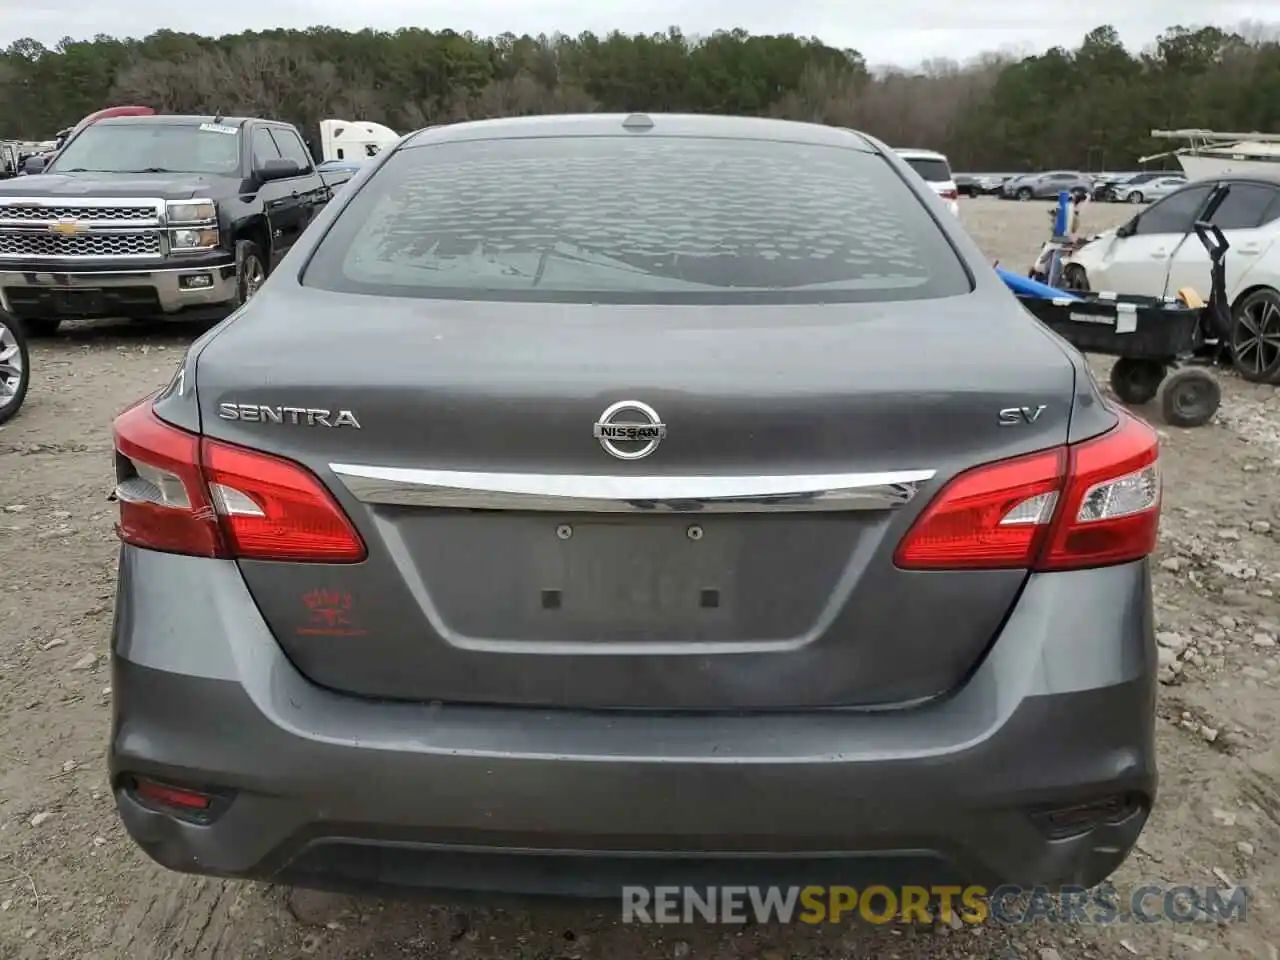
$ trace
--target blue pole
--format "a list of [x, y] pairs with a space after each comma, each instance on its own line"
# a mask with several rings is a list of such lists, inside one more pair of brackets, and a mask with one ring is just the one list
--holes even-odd
[[1070, 193], [1066, 191], [1061, 191], [1058, 197], [1058, 209], [1054, 229], [1054, 238], [1064, 238], [1069, 235], [1071, 218], [1072, 204]]

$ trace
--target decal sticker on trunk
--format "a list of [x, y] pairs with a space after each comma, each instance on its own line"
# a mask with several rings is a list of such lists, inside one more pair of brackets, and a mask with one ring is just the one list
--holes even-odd
[[350, 593], [317, 588], [304, 594], [303, 599], [308, 611], [307, 623], [296, 631], [298, 635], [310, 636], [351, 637], [365, 635], [366, 631], [358, 625], [352, 613], [352, 598]]

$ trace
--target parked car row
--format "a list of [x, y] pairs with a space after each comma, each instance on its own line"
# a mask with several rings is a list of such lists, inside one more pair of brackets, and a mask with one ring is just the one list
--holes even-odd
[[1110, 202], [1147, 203], [1165, 196], [1187, 182], [1187, 176], [1179, 171], [1156, 171], [1091, 174], [1075, 171], [1061, 170], [1022, 174], [1000, 173], [961, 173], [954, 176], [958, 196], [974, 197], [995, 195], [1005, 199], [1027, 200], [1056, 198], [1064, 189], [1075, 196]]
[[954, 175], [959, 196], [973, 197], [998, 194], [1003, 183], [1007, 180], [1018, 175], [1011, 173], [958, 173]]
[[1075, 197], [1087, 197], [1092, 194], [1093, 182], [1090, 176], [1075, 171], [1049, 171], [1025, 174], [1008, 179], [1002, 184], [999, 195], [1001, 199], [1012, 199], [1022, 201], [1037, 199], [1055, 199], [1064, 191]]
[[1110, 174], [1105, 174], [1095, 179], [1092, 194], [1094, 200], [1140, 204], [1162, 198], [1187, 183], [1187, 175], [1180, 171], [1164, 170]]

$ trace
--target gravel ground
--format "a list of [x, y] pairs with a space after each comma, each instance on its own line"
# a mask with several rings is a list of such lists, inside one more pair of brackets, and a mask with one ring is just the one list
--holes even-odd
[[[624, 927], [611, 910], [555, 908], [533, 912], [447, 907], [295, 892], [257, 884], [222, 883], [166, 873], [144, 858], [121, 831], [107, 788], [103, 758], [110, 696], [107, 662], [115, 556], [110, 503], [110, 418], [129, 401], [164, 383], [196, 329], [172, 326], [158, 331], [109, 323], [80, 327], [34, 346], [34, 380], [24, 412], [0, 433], [0, 725], [0, 958], [348, 958], [352, 957], [557, 958], [981, 958], [1255, 957], [1278, 960], [1280, 918], [1271, 909], [1280, 875], [1280, 753], [1276, 735], [1280, 561], [1280, 394], [1227, 376], [1220, 422], [1192, 432], [1164, 428], [1167, 502], [1155, 583], [1164, 672], [1159, 727], [1162, 779], [1158, 808], [1136, 851], [1114, 879], [1120, 887], [1145, 884], [1246, 885], [1252, 893], [1247, 921], [1226, 924], [986, 925], [963, 930], [841, 926], [830, 928]], [[1019, 270], [1029, 263], [1046, 231], [1045, 205], [976, 200], [963, 203], [962, 218], [988, 254]], [[1111, 226], [1132, 211], [1099, 205], [1085, 212], [1087, 227]]]

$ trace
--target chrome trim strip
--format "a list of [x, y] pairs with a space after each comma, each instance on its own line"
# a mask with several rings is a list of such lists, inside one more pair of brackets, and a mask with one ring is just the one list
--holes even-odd
[[[146, 260], [159, 261], [164, 260], [165, 254], [162, 249], [155, 252], [119, 254], [70, 255], [60, 254], [0, 254], [0, 260], [24, 262], [38, 262], [43, 263], [57, 261], [72, 262], [76, 264], [89, 264], [97, 262], [113, 262], [117, 260], [136, 261]], [[208, 252], [206, 248], [195, 252]]]
[[[124, 219], [111, 220], [83, 221], [85, 228], [79, 235], [90, 233], [129, 233], [139, 231], [160, 231], [161, 223], [159, 219], [136, 220]], [[22, 233], [27, 232], [42, 235], [49, 233], [49, 225], [56, 223], [56, 220], [20, 219], [7, 219], [0, 216], [0, 228], [11, 233]]]
[[[68, 196], [25, 196], [20, 195], [0, 197], [0, 205], [11, 205], [15, 206], [28, 205], [46, 207], [72, 207], [77, 206], [89, 208], [163, 206], [166, 201], [155, 197], [121, 197], [115, 198]], [[202, 201], [192, 200], [190, 201], [176, 201], [182, 203], [193, 203]]]
[[[126, 282], [133, 280], [145, 281], [150, 278], [168, 274], [183, 275], [199, 271], [210, 272], [235, 265], [229, 261], [212, 265], [203, 264], [196, 266], [170, 267], [93, 271], [44, 269], [32, 270], [17, 270], [0, 266], [0, 285], [28, 287], [33, 286], [56, 288], [69, 288], [81, 286], [103, 286], [102, 278], [122, 278]], [[36, 277], [36, 283], [27, 282], [30, 277]]]
[[493, 473], [394, 468], [336, 463], [329, 467], [355, 497], [365, 503], [458, 509], [612, 513], [635, 512], [736, 513], [888, 510], [912, 501], [921, 484], [935, 477], [934, 469], [872, 473], [764, 476], [641, 476]]

